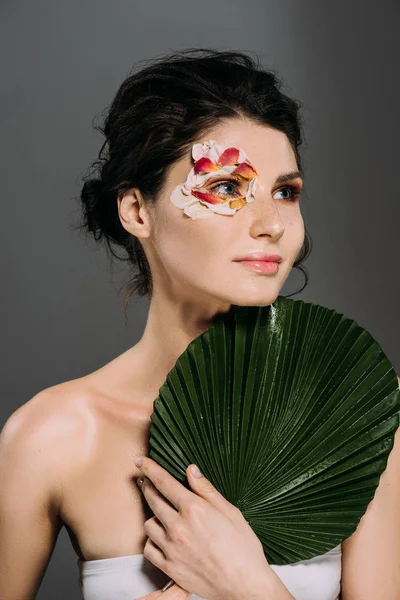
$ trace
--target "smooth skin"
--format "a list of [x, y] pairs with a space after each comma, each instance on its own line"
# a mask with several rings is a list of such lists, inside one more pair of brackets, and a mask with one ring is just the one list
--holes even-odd
[[[5, 600], [31, 600], [35, 597], [62, 526], [66, 527], [78, 557], [88, 560], [146, 553], [152, 533], [146, 523], [151, 521], [151, 487], [145, 496], [135, 482], [142, 470], [134, 465], [134, 457], [149, 455], [148, 439], [154, 400], [169, 371], [190, 342], [208, 328], [217, 313], [229, 310], [231, 305], [270, 305], [279, 295], [303, 243], [304, 229], [300, 201], [290, 202], [289, 184], [301, 185], [300, 179], [277, 185], [277, 176], [297, 170], [295, 157], [284, 133], [249, 121], [236, 119], [220, 124], [198, 141], [213, 139], [245, 150], [258, 173], [256, 199], [232, 216], [213, 214], [211, 218], [193, 220], [170, 202], [169, 197], [173, 188], [184, 181], [192, 165], [190, 153], [171, 167], [164, 189], [154, 210], [145, 205], [139, 191], [133, 188], [118, 199], [119, 217], [124, 228], [141, 240], [151, 267], [154, 289], [144, 333], [139, 342], [101, 368], [85, 376], [47, 388], [32, 398], [11, 415], [0, 434], [0, 599]], [[343, 542], [342, 600], [400, 600], [400, 440], [397, 431], [394, 446], [374, 497], [354, 534]], [[281, 254], [283, 259], [276, 274], [262, 275], [233, 262], [236, 257], [256, 251]], [[188, 597], [176, 582], [169, 590], [147, 595], [151, 599], [158, 593], [166, 600]], [[233, 545], [220, 558], [227, 570], [242, 549]], [[210, 538], [210, 556], [223, 541], [220, 537]], [[248, 536], [249, 552], [254, 552], [254, 539]], [[193, 490], [193, 501], [201, 496]]]

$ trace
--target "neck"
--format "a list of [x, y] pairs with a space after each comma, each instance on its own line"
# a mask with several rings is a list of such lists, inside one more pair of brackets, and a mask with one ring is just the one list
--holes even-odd
[[187, 300], [179, 302], [174, 298], [161, 298], [155, 294], [151, 299], [148, 316], [143, 336], [135, 347], [138, 352], [143, 370], [143, 375], [150, 378], [157, 390], [166, 379], [168, 373], [173, 367], [177, 359], [185, 350], [191, 341], [200, 335], [212, 325], [213, 318], [218, 314], [229, 311], [231, 304], [217, 301], [212, 304], [202, 305]]

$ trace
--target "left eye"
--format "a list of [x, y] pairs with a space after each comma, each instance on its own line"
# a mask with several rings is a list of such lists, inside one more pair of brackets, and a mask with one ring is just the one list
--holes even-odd
[[[222, 193], [224, 196], [234, 194], [238, 194], [239, 192], [239, 186], [235, 182], [229, 181], [224, 181], [226, 182], [221, 182], [211, 187], [210, 189], [212, 193]], [[217, 190], [222, 186], [227, 186], [228, 190], [222, 191]]]
[[280, 189], [277, 193], [288, 192], [290, 193], [290, 195], [283, 198], [283, 200], [286, 200], [290, 202], [294, 202], [299, 198], [301, 189], [297, 186], [291, 185]]

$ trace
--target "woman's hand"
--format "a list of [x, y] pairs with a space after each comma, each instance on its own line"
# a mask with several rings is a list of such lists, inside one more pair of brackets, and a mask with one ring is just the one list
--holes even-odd
[[[228, 502], [204, 476], [196, 479], [190, 469], [195, 465], [189, 465], [187, 472], [188, 481], [194, 493], [185, 487], [157, 463], [148, 457], [141, 457], [143, 461], [141, 469], [144, 479], [141, 489], [154, 516], [146, 521], [144, 527], [148, 537], [144, 549], [144, 556], [176, 582], [182, 588], [209, 600], [222, 600], [246, 597], [246, 590], [260, 590], [275, 586], [276, 576], [266, 561], [261, 543], [237, 507]], [[168, 589], [161, 597], [167, 599]], [[179, 600], [185, 600], [184, 596], [178, 596]], [[170, 589], [177, 594], [182, 592]]]
[[139, 598], [138, 600], [187, 600], [191, 597], [191, 592], [186, 591], [175, 583], [174, 585], [164, 592], [161, 590], [157, 590]]

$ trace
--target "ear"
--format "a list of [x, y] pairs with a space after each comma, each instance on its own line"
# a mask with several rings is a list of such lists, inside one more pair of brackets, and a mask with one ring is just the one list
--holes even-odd
[[142, 194], [138, 188], [132, 188], [119, 194], [117, 199], [118, 207], [118, 211], [121, 223], [126, 230], [136, 237], [141, 238], [146, 238], [150, 236], [151, 230], [151, 221], [149, 211], [144, 201]]

